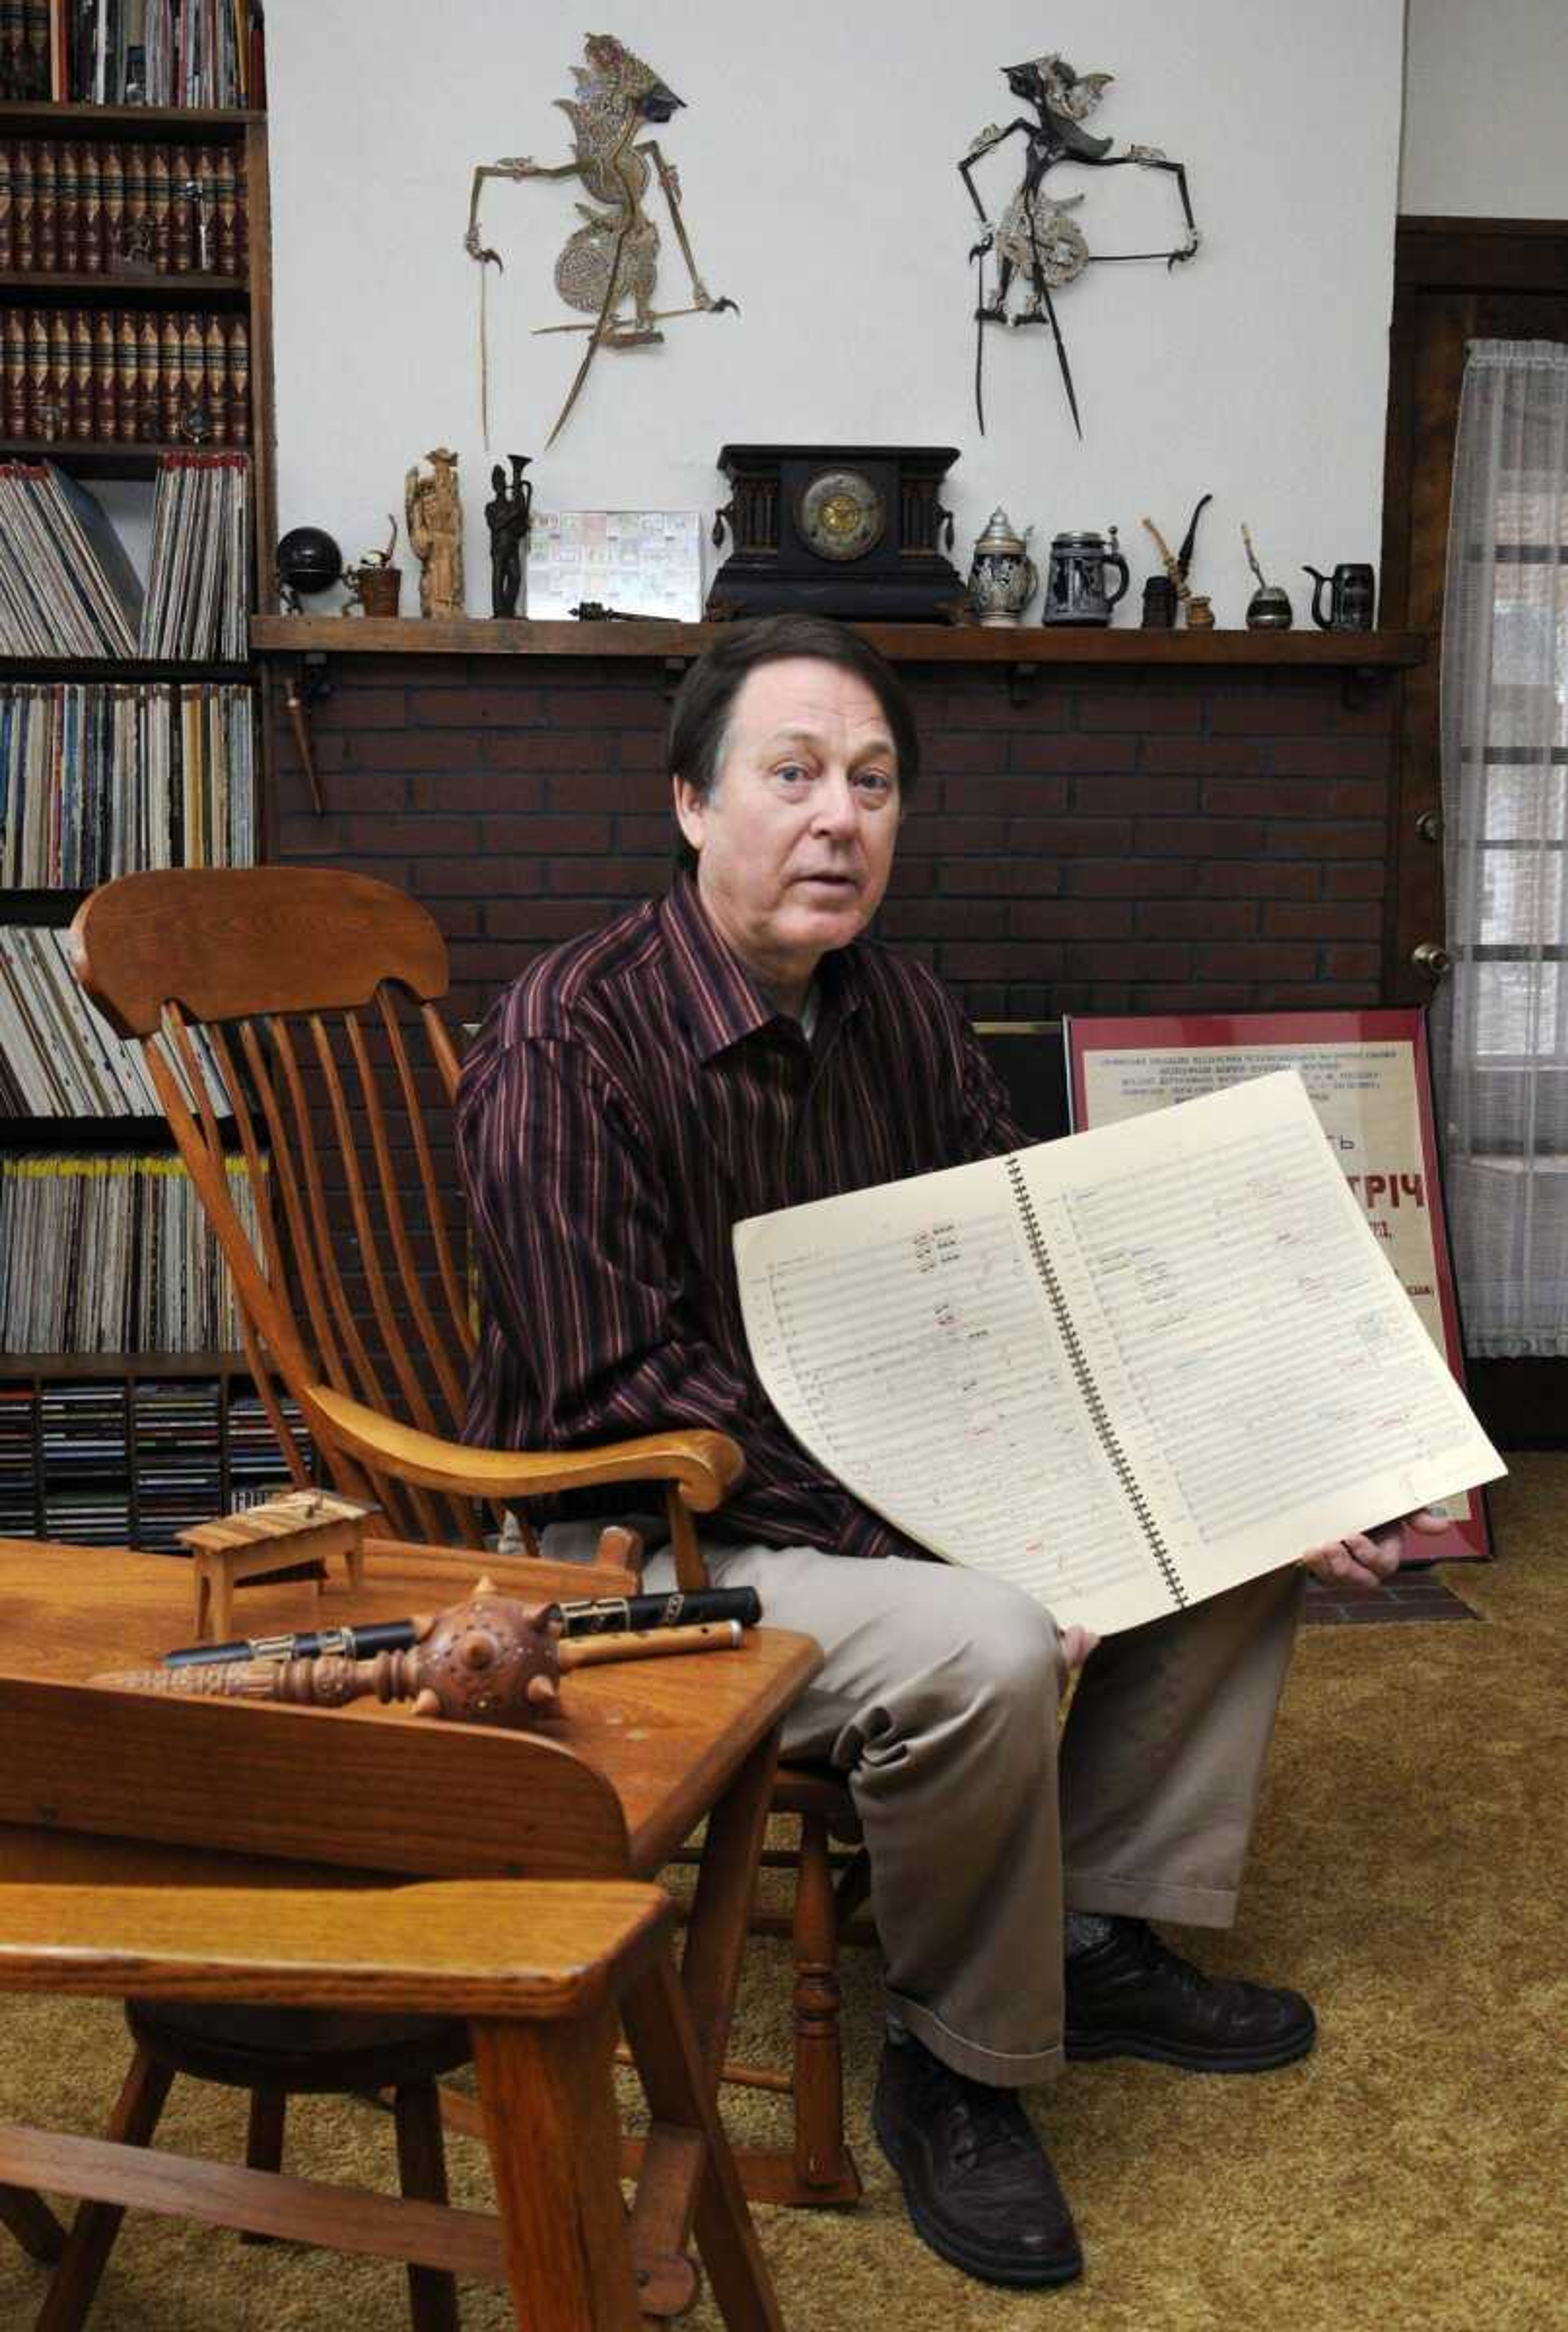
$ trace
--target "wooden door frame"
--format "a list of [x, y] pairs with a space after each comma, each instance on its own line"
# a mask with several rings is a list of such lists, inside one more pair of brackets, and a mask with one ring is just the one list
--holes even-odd
[[[1385, 932], [1384, 996], [1389, 1002], [1425, 1002], [1432, 990], [1411, 964], [1412, 951], [1423, 940], [1441, 940], [1445, 930], [1441, 844], [1422, 839], [1417, 820], [1440, 810], [1440, 656], [1448, 516], [1466, 339], [1482, 329], [1481, 303], [1507, 308], [1516, 297], [1526, 318], [1531, 301], [1568, 302], [1568, 222], [1412, 215], [1397, 220], [1385, 469], [1380, 624], [1427, 633], [1432, 644], [1428, 661], [1405, 675]], [[1563, 1446], [1568, 1439], [1568, 1362], [1473, 1360], [1468, 1368], [1472, 1399], [1493, 1437], [1506, 1447]]]

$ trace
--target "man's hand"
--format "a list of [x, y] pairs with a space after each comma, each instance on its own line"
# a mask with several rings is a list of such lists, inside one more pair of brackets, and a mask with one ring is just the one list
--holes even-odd
[[1325, 1585], [1364, 1591], [1376, 1589], [1398, 1572], [1407, 1534], [1439, 1535], [1450, 1526], [1447, 1517], [1426, 1507], [1366, 1533], [1350, 1534], [1342, 1540], [1310, 1549], [1298, 1558], [1300, 1565]]

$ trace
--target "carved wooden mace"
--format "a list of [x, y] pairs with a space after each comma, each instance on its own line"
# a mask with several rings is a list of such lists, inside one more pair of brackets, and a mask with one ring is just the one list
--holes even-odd
[[439, 1614], [417, 1619], [415, 1648], [356, 1659], [330, 1655], [293, 1659], [213, 1662], [96, 1676], [95, 1686], [160, 1693], [335, 1708], [368, 1696], [383, 1703], [411, 1702], [413, 1715], [518, 1729], [559, 1712], [560, 1676], [576, 1668], [612, 1661], [731, 1648], [741, 1641], [741, 1627], [733, 1621], [605, 1635], [564, 1643], [559, 1609], [502, 1595], [482, 1580], [473, 1596]]

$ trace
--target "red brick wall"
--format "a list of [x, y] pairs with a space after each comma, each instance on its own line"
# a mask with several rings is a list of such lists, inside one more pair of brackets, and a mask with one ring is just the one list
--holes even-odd
[[[1011, 702], [1006, 668], [905, 667], [924, 740], [925, 774], [907, 819], [881, 932], [932, 962], [981, 1018], [1038, 1018], [1059, 1013], [1370, 1004], [1379, 1001], [1398, 682], [1343, 683], [1337, 670], [1041, 671], [1030, 701]], [[314, 817], [292, 739], [280, 729], [276, 855], [349, 865], [406, 887], [431, 907], [453, 948], [455, 1011], [471, 1018], [532, 953], [666, 884], [672, 828], [661, 760], [668, 707], [660, 662], [346, 656], [332, 661], [333, 693], [312, 716], [326, 817]]]

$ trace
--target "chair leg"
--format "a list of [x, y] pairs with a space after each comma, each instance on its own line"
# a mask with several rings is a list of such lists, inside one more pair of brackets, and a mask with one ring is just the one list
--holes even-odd
[[694, 2205], [694, 2232], [716, 2306], [728, 2332], [782, 2332], [781, 2318], [703, 2061], [681, 1980], [666, 1956], [628, 1989], [622, 2003], [623, 2022], [653, 2119], [701, 2137], [703, 2164]]
[[[35, 2323], [34, 2332], [79, 2332], [86, 2319], [124, 2216], [123, 2206], [84, 2200], [75, 2213], [57, 2267]], [[105, 2134], [109, 2140], [130, 2146], [148, 2146], [156, 2129], [174, 2078], [172, 2070], [158, 2063], [145, 2050], [138, 2046]]]
[[[397, 2088], [394, 2107], [400, 2185], [404, 2195], [445, 2204], [448, 2198], [439, 2098], [435, 2083], [425, 2079]], [[461, 2332], [455, 2278], [449, 2271], [409, 2264], [407, 2270], [412, 2332]]]
[[837, 1932], [838, 1907], [835, 1900], [827, 1822], [822, 1815], [802, 1814], [792, 1941], [794, 1965], [794, 2176], [801, 2199], [854, 2200], [860, 2193], [860, 2182], [844, 2139]]
[[65, 2241], [65, 2232], [48, 2206], [33, 2191], [0, 2184], [0, 2224], [6, 2226], [27, 2255], [42, 2264], [59, 2260]]
[[[274, 2087], [258, 2087], [251, 2091], [244, 2160], [248, 2167], [275, 2173], [282, 2169], [288, 2093]], [[243, 2230], [238, 2240], [244, 2244], [255, 2245], [272, 2242], [272, 2237]]]

